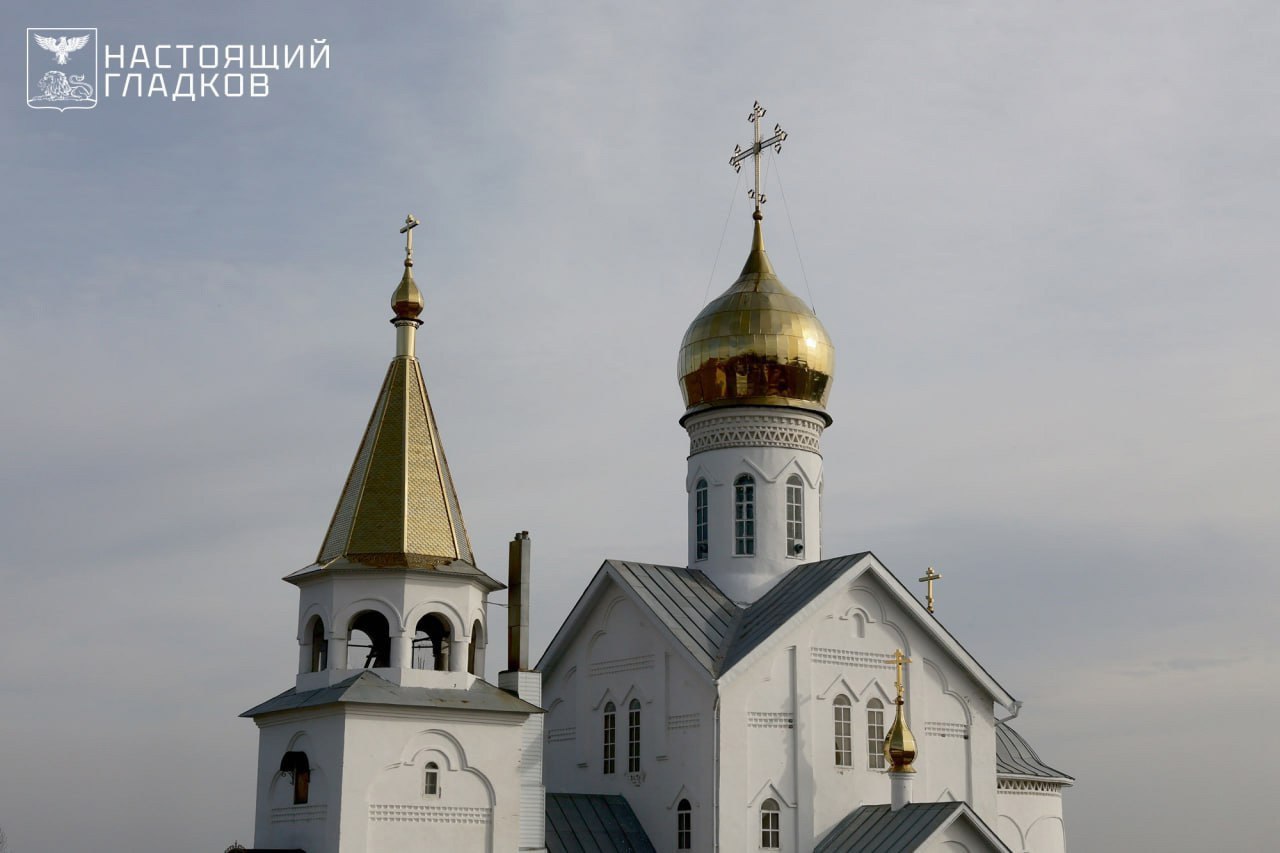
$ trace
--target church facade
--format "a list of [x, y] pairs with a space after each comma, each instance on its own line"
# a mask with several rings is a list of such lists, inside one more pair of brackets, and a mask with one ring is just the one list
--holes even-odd
[[871, 552], [832, 556], [822, 554], [823, 437], [835, 370], [834, 347], [815, 313], [781, 283], [764, 248], [758, 166], [761, 149], [786, 137], [760, 141], [758, 105], [755, 142], [734, 164], [751, 154], [757, 166], [752, 244], [739, 278], [693, 320], [681, 346], [678, 373], [690, 443], [687, 472], [688, 562], [682, 567], [609, 559], [595, 573], [535, 668], [529, 662], [530, 541], [522, 532], [510, 544], [507, 665], [494, 685], [485, 679], [489, 595], [505, 586], [477, 567], [413, 345], [424, 301], [412, 276], [412, 216], [406, 222], [406, 268], [392, 299], [396, 351], [315, 563], [284, 578], [299, 589], [297, 677], [290, 688], [245, 713], [259, 726], [255, 849], [325, 853], [394, 853], [424, 849], [467, 851], [974, 851], [1065, 853], [1062, 790], [1074, 780], [1044, 763], [1008, 723], [1022, 706], [908, 588]]

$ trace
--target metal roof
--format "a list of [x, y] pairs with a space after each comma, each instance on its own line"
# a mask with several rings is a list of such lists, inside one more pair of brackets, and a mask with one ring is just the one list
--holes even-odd
[[868, 551], [797, 566], [788, 573], [760, 598], [748, 607], [737, 625], [731, 642], [726, 651], [720, 672], [727, 671], [783, 625], [796, 613], [826, 589], [848, 568], [866, 556]]
[[526, 714], [542, 713], [542, 709], [478, 678], [469, 689], [448, 689], [400, 686], [367, 670], [335, 684], [311, 690], [302, 691], [292, 688], [241, 714], [242, 717], [253, 717], [276, 712], [340, 703], [371, 704], [458, 709]]
[[921, 849], [935, 834], [961, 816], [967, 817], [991, 845], [988, 849], [997, 853], [1009, 853], [1008, 849], [965, 802], [935, 802], [931, 803], [909, 803], [894, 812], [888, 804], [861, 806], [842, 819], [814, 848], [814, 853], [908, 853]]
[[1070, 784], [1074, 778], [1045, 764], [1026, 740], [1006, 723], [1001, 722], [996, 725], [996, 763], [998, 776], [1029, 777], [1057, 781]]
[[616, 795], [547, 793], [546, 798], [546, 847], [549, 853], [656, 853], [654, 848], [635, 814], [624, 797]]
[[711, 674], [716, 673], [716, 663], [740, 609], [720, 591], [702, 571], [689, 569], [615, 560], [609, 560], [605, 563], [647, 606], [650, 611]]
[[713, 679], [723, 678], [806, 607], [861, 563], [860, 573], [875, 575], [903, 608], [951, 654], [998, 703], [1011, 708], [1013, 699], [901, 582], [868, 551], [796, 566], [780, 579], [774, 587], [744, 609], [733, 603], [701, 570], [606, 559], [542, 655], [537, 668], [551, 673], [610, 582], [616, 583], [651, 614], [681, 646]]

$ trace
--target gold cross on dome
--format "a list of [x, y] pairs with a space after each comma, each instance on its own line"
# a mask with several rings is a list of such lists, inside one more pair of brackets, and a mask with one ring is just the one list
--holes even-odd
[[934, 572], [933, 567], [929, 567], [925, 576], [920, 577], [918, 581], [927, 584], [927, 609], [930, 614], [934, 613], [934, 597], [933, 586], [934, 582], [941, 579], [942, 575]]
[[903, 670], [904, 664], [912, 662], [910, 658], [904, 656], [903, 652], [899, 647], [891, 659], [896, 664], [897, 674], [895, 684], [898, 704], [901, 704], [904, 693]]
[[749, 157], [754, 159], [754, 188], [748, 191], [748, 195], [755, 203], [754, 218], [761, 219], [761, 206], [767, 200], [761, 189], [761, 162], [763, 149], [772, 146], [777, 154], [781, 152], [782, 143], [788, 135], [779, 124], [775, 124], [774, 135], [765, 140], [761, 139], [761, 120], [767, 111], [756, 101], [752, 110], [748, 117], [748, 121], [753, 124], [754, 140], [750, 147], [743, 149], [740, 145], [735, 147], [734, 153], [729, 162], [736, 172], [740, 171], [742, 162]]
[[411, 214], [408, 214], [404, 221], [404, 225], [399, 229], [399, 233], [406, 234], [406, 260], [411, 262], [413, 249], [412, 244], [412, 230], [420, 224], [420, 221]]

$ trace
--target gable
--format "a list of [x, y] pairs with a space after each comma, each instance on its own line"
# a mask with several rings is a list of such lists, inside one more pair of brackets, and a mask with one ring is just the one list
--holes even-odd
[[652, 618], [675, 646], [686, 653], [695, 666], [709, 676], [714, 675], [720, 652], [740, 611], [701, 571], [682, 568], [606, 559], [542, 656], [537, 668], [545, 672], [553, 668], [586, 624], [591, 613], [605, 602], [608, 588], [616, 587], [634, 604]]
[[797, 566], [744, 611], [735, 627], [718, 674], [721, 679], [732, 678], [749, 662], [788, 636], [817, 610], [847, 587], [866, 581], [873, 582], [914, 626], [919, 628], [980, 687], [996, 702], [1010, 708], [1015, 700], [941, 624], [870, 551]]

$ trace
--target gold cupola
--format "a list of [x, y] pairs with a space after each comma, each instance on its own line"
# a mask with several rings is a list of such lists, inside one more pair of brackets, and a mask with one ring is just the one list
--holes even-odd
[[883, 751], [891, 772], [902, 773], [915, 773], [912, 764], [917, 754], [917, 749], [914, 737], [907, 725], [904, 711], [905, 707], [903, 673], [903, 664], [912, 662], [898, 649], [893, 660], [897, 664], [896, 697], [895, 701], [896, 709], [895, 717], [885, 737]]
[[700, 312], [684, 335], [678, 361], [678, 375], [688, 415], [714, 407], [737, 406], [773, 406], [803, 408], [820, 414], [831, 423], [825, 410], [834, 373], [834, 347], [817, 314], [778, 279], [764, 248], [760, 213], [757, 207], [751, 248], [738, 280]]

